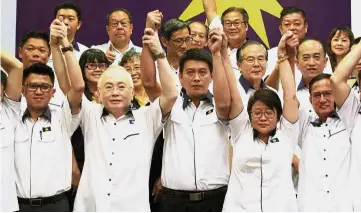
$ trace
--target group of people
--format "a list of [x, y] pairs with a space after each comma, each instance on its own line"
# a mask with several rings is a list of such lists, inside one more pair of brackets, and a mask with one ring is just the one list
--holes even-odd
[[164, 20], [160, 10], [148, 12], [141, 47], [134, 45], [130, 39], [133, 27], [131, 14], [124, 8], [113, 9], [106, 15], [106, 29], [110, 40], [106, 43], [88, 48], [75, 40], [76, 33], [81, 27], [82, 15], [80, 7], [72, 2], [66, 2], [56, 6], [49, 32], [33, 31], [25, 34], [19, 46], [20, 61], [5, 51], [1, 51], [1, 142], [0, 211], [210, 211], [361, 211], [361, 145], [357, 130], [361, 130], [360, 80], [361, 76], [361, 38], [355, 38], [349, 27], [338, 27], [331, 32], [326, 46], [322, 41], [307, 37], [308, 23], [305, 11], [296, 7], [285, 7], [280, 14], [280, 40], [277, 47], [267, 50], [262, 44], [247, 37], [250, 17], [244, 8], [228, 7], [219, 18], [215, 0], [202, 0], [208, 24], [177, 19]]

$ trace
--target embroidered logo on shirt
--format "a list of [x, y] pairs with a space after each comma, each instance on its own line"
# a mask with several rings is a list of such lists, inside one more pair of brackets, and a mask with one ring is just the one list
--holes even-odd
[[206, 114], [207, 115], [208, 115], [213, 112], [213, 109], [211, 109], [207, 111]]
[[130, 121], [129, 119], [129, 124], [134, 124], [135, 122], [134, 118], [133, 120], [132, 118]]
[[42, 128], [42, 132], [46, 132], [51, 131], [51, 127], [50, 126], [48, 127], [44, 127]]
[[270, 140], [271, 143], [275, 143], [280, 141], [279, 140], [278, 138], [274, 138]]

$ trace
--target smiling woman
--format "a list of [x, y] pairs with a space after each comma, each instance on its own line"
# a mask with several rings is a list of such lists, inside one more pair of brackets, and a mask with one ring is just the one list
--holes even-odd
[[101, 50], [95, 49], [87, 49], [81, 56], [79, 62], [85, 84], [85, 88], [84, 93], [87, 99], [91, 101], [95, 101], [95, 97], [94, 93], [97, 89], [97, 84], [101, 74], [109, 65], [109, 62], [106, 56]]

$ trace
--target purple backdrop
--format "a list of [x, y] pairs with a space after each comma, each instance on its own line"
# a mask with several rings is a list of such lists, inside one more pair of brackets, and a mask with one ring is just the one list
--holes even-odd
[[[125, 0], [121, 1], [113, 0], [92, 1], [86, 0], [73, 0], [82, 7], [82, 20], [83, 24], [76, 36], [76, 40], [90, 47], [92, 44], [101, 44], [107, 42], [108, 38], [105, 28], [106, 23], [105, 16], [112, 8], [123, 7], [130, 11], [133, 17], [134, 28], [132, 37], [132, 41], [139, 46], [141, 45], [141, 38], [145, 25], [145, 20], [147, 12], [158, 9], [163, 12], [164, 20], [180, 16], [191, 1], [189, 0], [158, 0], [154, 1], [144, 0]], [[291, 6], [297, 6], [303, 8], [307, 13], [309, 25], [308, 36], [317, 38], [326, 41], [329, 33], [335, 26], [351, 25], [351, 0], [287, 0], [277, 0], [282, 7]], [[16, 43], [19, 44], [21, 37], [25, 32], [33, 30], [43, 30], [48, 31], [50, 24], [53, 19], [53, 10], [56, 4], [63, 2], [65, 0], [17, 0], [17, 16]], [[265, 12], [262, 12], [270, 45], [272, 47], [277, 45], [280, 37], [278, 28], [279, 24], [279, 19]], [[248, 36], [250, 39], [260, 40], [253, 30], [250, 28]], [[205, 14], [195, 17], [196, 20], [205, 21]], [[238, 0], [241, 1], [249, 1], [247, 0]]]

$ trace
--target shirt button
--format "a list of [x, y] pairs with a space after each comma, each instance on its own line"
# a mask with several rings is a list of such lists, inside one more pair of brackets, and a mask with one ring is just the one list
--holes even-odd
[[312, 111], [313, 110], [309, 110], [310, 114]]
[[110, 193], [106, 194], [109, 196], [110, 196]]
[[326, 158], [323, 159], [326, 160]]
[[323, 150], [326, 151], [326, 149]]
[[112, 152], [112, 155], [114, 155], [114, 152]]
[[323, 135], [323, 137], [326, 137], [326, 135]]
[[115, 138], [111, 139], [114, 141], [115, 141]]
[[110, 166], [112, 166], [112, 163], [110, 163]]
[[325, 176], [328, 177], [327, 173]]
[[108, 180], [111, 181], [111, 179]]
[[328, 124], [325, 124], [325, 126], [328, 126]]
[[116, 123], [113, 124], [116, 125]]
[[329, 191], [326, 192], [329, 193]]

